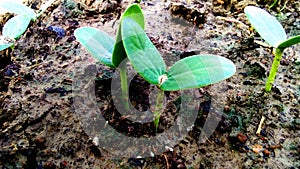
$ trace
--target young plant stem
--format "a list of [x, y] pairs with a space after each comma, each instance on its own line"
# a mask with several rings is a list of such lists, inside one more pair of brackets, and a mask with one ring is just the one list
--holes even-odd
[[121, 97], [125, 111], [128, 111], [129, 109], [128, 99], [129, 95], [128, 90], [128, 86], [126, 70], [126, 61], [125, 63], [121, 63], [119, 66], [120, 75], [121, 85]]
[[277, 4], [278, 0], [274, 0], [273, 2], [269, 7], [270, 10], [272, 8]]
[[275, 79], [276, 74], [279, 66], [280, 65], [280, 61], [282, 57], [283, 51], [283, 49], [276, 48], [275, 51], [275, 56], [274, 61], [273, 61], [271, 70], [265, 86], [265, 90], [266, 92], [270, 92]]
[[157, 100], [156, 98], [156, 103], [154, 111], [154, 115], [155, 119], [154, 120], [154, 124], [156, 128], [156, 130], [157, 130], [159, 122], [160, 117], [163, 110], [164, 95], [164, 91], [159, 89], [158, 88]]

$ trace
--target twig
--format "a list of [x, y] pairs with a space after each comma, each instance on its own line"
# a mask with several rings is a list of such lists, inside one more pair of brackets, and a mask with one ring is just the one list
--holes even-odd
[[169, 165], [168, 160], [166, 154], [163, 154], [164, 157], [166, 162], [166, 168], [169, 169]]
[[249, 27], [242, 22], [236, 19], [227, 17], [218, 16], [215, 18], [226, 21], [227, 22], [237, 23], [239, 25], [237, 26], [244, 27]]
[[265, 118], [263, 115], [262, 117], [259, 124], [258, 128], [256, 132], [256, 136], [257, 134], [259, 136], [262, 129], [262, 125], [265, 119]]
[[268, 44], [261, 41], [255, 40], [254, 39], [254, 43], [255, 43], [263, 47], [268, 48], [272, 48], [272, 46], [268, 45]]

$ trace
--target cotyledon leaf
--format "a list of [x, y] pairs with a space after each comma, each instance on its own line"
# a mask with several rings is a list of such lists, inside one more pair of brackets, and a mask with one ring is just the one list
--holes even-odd
[[140, 25], [134, 20], [129, 17], [123, 18], [121, 29], [121, 33], [123, 41], [124, 48], [127, 54], [127, 56], [135, 70], [146, 80], [150, 83], [155, 85], [159, 84], [159, 77], [166, 72], [166, 66], [160, 54], [156, 48], [146, 34]]
[[0, 0], [0, 9], [4, 10], [8, 12], [17, 14], [21, 15], [25, 14], [26, 15], [30, 18], [33, 19], [35, 18], [35, 14], [34, 10], [19, 2], [18, 2], [11, 0]]
[[244, 11], [249, 21], [254, 28], [265, 41], [270, 45], [276, 48], [280, 43], [286, 40], [287, 36], [282, 26], [276, 18], [268, 13], [268, 12], [260, 8], [253, 6], [248, 6], [246, 7], [245, 7]]
[[126, 53], [122, 42], [121, 29], [121, 25], [124, 18], [129, 17], [134, 20], [144, 29], [144, 17], [141, 9], [139, 5], [138, 4], [134, 4], [130, 6], [129, 6], [123, 14], [120, 20], [120, 22], [117, 33], [115, 48], [114, 48], [112, 56], [112, 63], [117, 67], [126, 57]]
[[231, 61], [226, 58], [215, 55], [206, 54], [202, 55], [194, 55], [183, 59], [178, 61], [167, 71], [166, 76], [160, 87], [161, 90], [170, 91], [174, 91], [186, 89], [195, 88], [206, 86], [220, 81], [225, 79], [231, 76], [236, 72], [236, 68], [232, 61]]
[[20, 37], [26, 30], [31, 20], [27, 15], [16, 15], [7, 21], [3, 27], [2, 35], [7, 36], [13, 39], [16, 39]]
[[104, 32], [92, 27], [82, 27], [75, 30], [74, 34], [77, 40], [91, 53], [94, 58], [98, 60], [102, 63], [110, 67], [115, 67], [112, 63], [112, 53], [114, 46], [114, 40], [111, 36]]
[[282, 49], [282, 50], [296, 44], [300, 43], [300, 35], [296, 35], [298, 36], [291, 37], [284, 41], [280, 43], [277, 47], [278, 48]]

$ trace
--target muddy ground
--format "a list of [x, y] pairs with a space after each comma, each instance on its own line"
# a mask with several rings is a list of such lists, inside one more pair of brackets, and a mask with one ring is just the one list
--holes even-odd
[[[235, 1], [212, 0], [206, 1], [140, 1], [146, 20], [146, 32], [159, 50], [169, 67], [176, 61], [192, 54], [207, 53], [220, 55], [232, 60], [237, 68], [237, 74], [223, 82], [200, 89], [195, 90], [195, 96], [200, 100], [198, 114], [193, 125], [187, 128], [188, 133], [172, 147], [168, 147], [164, 152], [158, 153], [152, 148], [147, 150], [148, 156], [116, 157], [115, 152], [97, 145], [94, 134], [99, 131], [86, 132], [86, 126], [95, 125], [96, 121], [86, 122], [90, 119], [96, 119], [103, 115], [110, 125], [118, 129], [121, 133], [137, 137], [154, 134], [152, 123], [143, 131], [139, 125], [123, 123], [127, 118], [118, 115], [111, 100], [110, 90], [111, 76], [115, 71], [96, 62], [76, 40], [73, 34], [75, 29], [84, 26], [93, 26], [107, 32], [111, 35], [115, 35], [121, 14], [132, 1], [57, 0], [37, 21], [31, 24], [23, 36], [18, 40], [14, 49], [8, 49], [1, 52], [0, 105], [0, 168], [50, 168], [218, 168], [300, 168], [300, 162], [300, 54], [299, 45], [286, 49], [271, 93], [264, 93], [264, 85], [271, 66], [273, 57], [271, 48], [262, 44], [263, 40], [250, 28], [242, 9], [248, 5], [255, 5], [267, 9], [273, 1]], [[84, 118], [76, 112], [77, 106], [87, 107], [96, 105], [74, 105], [74, 98], [79, 96], [74, 91], [74, 76], [89, 69], [96, 70], [95, 79], [95, 100], [100, 111], [86, 112]], [[300, 2], [295, 0], [285, 1], [279, 0], [277, 5], [269, 11], [280, 20], [289, 36], [300, 34]], [[149, 84], [137, 76], [132, 83], [130, 93], [131, 101], [135, 108], [145, 112], [149, 107], [148, 99]], [[167, 95], [167, 109], [161, 120], [167, 127], [161, 126], [160, 132], [169, 127], [177, 116], [175, 112], [179, 109], [175, 102], [180, 93], [172, 92]], [[199, 141], [203, 126], [209, 114], [219, 114], [220, 122], [211, 136]], [[25, 1], [28, 6], [38, 10], [41, 1]], [[1, 16], [0, 29], [4, 24], [12, 15], [7, 14]], [[59, 34], [50, 27], [57, 26], [65, 30], [65, 35]], [[256, 134], [261, 118], [265, 118], [260, 134]], [[210, 110], [212, 100], [216, 102], [219, 109]], [[135, 151], [134, 145], [127, 147]]]

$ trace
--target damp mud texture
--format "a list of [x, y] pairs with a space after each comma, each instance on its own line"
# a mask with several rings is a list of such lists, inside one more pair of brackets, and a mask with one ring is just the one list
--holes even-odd
[[[240, 1], [234, 0], [160, 1], [142, 0], [140, 4], [145, 16], [145, 31], [160, 52], [168, 67], [183, 58], [197, 54], [211, 54], [220, 55], [233, 61], [237, 68], [235, 75], [219, 83], [190, 91], [195, 102], [186, 106], [197, 110], [195, 118], [191, 119], [189, 126], [178, 125], [186, 133], [171, 147], [167, 146], [160, 152], [154, 147], [137, 150], [138, 146], [133, 143], [129, 145], [120, 141], [118, 146], [127, 148], [127, 152], [101, 145], [101, 139], [113, 139], [112, 134], [99, 129], [112, 128], [119, 133], [127, 137], [142, 138], [154, 137], [166, 131], [178, 121], [178, 112], [184, 108], [180, 104], [182, 92], [166, 92], [161, 122], [157, 131], [152, 123], [140, 123], [132, 120], [131, 116], [140, 115], [125, 115], [118, 111], [112, 92], [111, 82], [119, 72], [98, 63], [74, 38], [74, 29], [84, 26], [96, 27], [112, 36], [116, 35], [121, 14], [134, 1], [122, 0], [56, 0], [36, 22], [32, 22], [26, 32], [16, 42], [15, 48], [0, 51], [0, 167], [8, 169], [22, 168], [27, 169], [85, 168], [161, 168], [168, 169], [177, 168], [181, 169], [228, 168], [270, 168], [277, 169], [300, 168], [300, 46], [296, 45], [285, 50], [271, 94], [264, 92], [264, 85], [273, 60], [272, 48], [268, 47], [256, 32], [252, 30], [243, 12], [244, 6], [253, 5], [266, 9], [281, 22], [289, 37], [300, 34], [300, 2], [296, 0], [280, 1], [271, 9], [272, 0]], [[140, 113], [152, 109], [151, 100], [156, 97], [154, 93], [155, 87], [146, 82], [135, 73], [129, 86], [129, 97], [131, 105]], [[24, 3], [34, 9], [38, 9], [43, 1], [24, 0]], [[6, 21], [14, 15], [4, 13], [0, 18], [0, 27], [1, 31]], [[215, 126], [206, 121], [212, 117], [218, 122]], [[90, 96], [77, 91], [88, 91], [94, 95]], [[212, 128], [212, 133], [204, 129], [208, 126]], [[128, 64], [128, 71], [133, 71], [132, 66]], [[124, 153], [124, 157], [114, 155], [119, 153]], [[96, 120], [104, 118], [104, 124]], [[78, 79], [86, 79], [79, 83]], [[160, 140], [166, 142], [172, 139]], [[142, 154], [136, 154], [138, 150]], [[175, 133], [169, 137], [179, 134]]]

